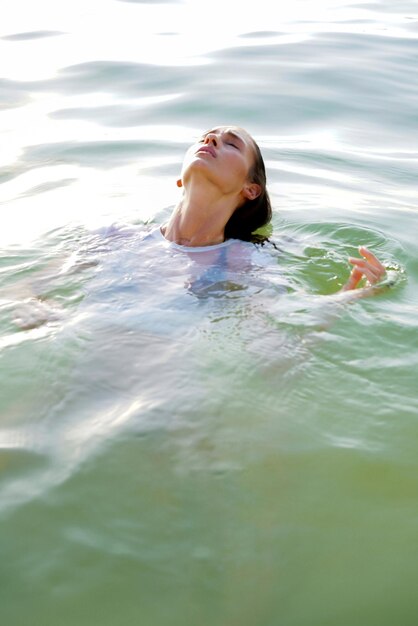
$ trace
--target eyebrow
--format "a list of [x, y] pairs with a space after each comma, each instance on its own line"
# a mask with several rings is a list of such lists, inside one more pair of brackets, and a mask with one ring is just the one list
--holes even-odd
[[237, 140], [241, 143], [244, 148], [245, 144], [245, 143], [243, 139], [237, 134], [232, 131], [226, 131], [226, 135], [227, 134], [231, 136]]

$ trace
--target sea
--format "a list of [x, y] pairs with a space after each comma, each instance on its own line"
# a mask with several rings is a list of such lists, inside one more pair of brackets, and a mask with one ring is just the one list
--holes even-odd
[[[5, 626], [410, 626], [418, 625], [418, 146], [418, 2], [411, 0], [294, 0], [290, 2], [219, 0], [1, 0], [0, 35], [0, 623]], [[223, 261], [153, 244], [153, 236], [182, 196], [177, 184], [186, 150], [205, 130], [218, 125], [242, 126], [256, 139], [264, 156], [273, 211], [267, 244], [251, 246], [251, 261], [220, 267]], [[387, 268], [387, 278], [372, 293], [340, 294], [360, 245], [368, 246]]]

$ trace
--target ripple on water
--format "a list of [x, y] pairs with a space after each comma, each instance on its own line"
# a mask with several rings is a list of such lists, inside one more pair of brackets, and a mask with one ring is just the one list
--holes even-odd
[[145, 141], [125, 140], [115, 141], [93, 141], [87, 142], [77, 141], [46, 143], [30, 146], [26, 148], [21, 160], [26, 170], [52, 162], [56, 163], [75, 164], [88, 167], [105, 168], [112, 168], [134, 162], [143, 157], [159, 154], [167, 156], [167, 152], [179, 153], [184, 151], [184, 146], [158, 141]]
[[40, 30], [38, 31], [32, 31], [19, 33], [7, 35], [0, 38], [7, 41], [22, 41], [38, 39], [57, 36], [66, 34], [65, 32], [57, 31]]
[[356, 4], [350, 5], [354, 8], [369, 9], [372, 11], [386, 12], [392, 14], [410, 14], [417, 15], [417, 6], [415, 1], [405, 0], [401, 0], [395, 4], [389, 0], [376, 0], [375, 2], [371, 2], [362, 4]]

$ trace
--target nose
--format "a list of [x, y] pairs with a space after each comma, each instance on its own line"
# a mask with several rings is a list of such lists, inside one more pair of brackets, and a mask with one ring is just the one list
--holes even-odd
[[208, 133], [205, 138], [205, 142], [203, 143], [207, 144], [212, 143], [216, 148], [217, 146], [217, 137], [215, 133]]

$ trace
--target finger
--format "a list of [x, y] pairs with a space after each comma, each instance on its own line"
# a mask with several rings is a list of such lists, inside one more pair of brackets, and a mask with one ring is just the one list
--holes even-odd
[[355, 267], [354, 267], [351, 272], [351, 273], [347, 282], [343, 288], [344, 291], [347, 290], [355, 289], [360, 281], [363, 277], [363, 273], [362, 272], [359, 268]]
[[350, 258], [349, 261], [356, 266], [359, 271], [365, 276], [370, 283], [376, 283], [381, 279], [382, 275], [381, 271], [376, 268], [372, 266], [366, 261], [362, 260], [363, 259]]
[[385, 271], [385, 269], [381, 262], [379, 260], [367, 247], [363, 246], [359, 246], [359, 249], [358, 247], [360, 253], [369, 263], [375, 267], [379, 268], [381, 271]]
[[381, 280], [386, 274], [386, 269], [379, 261], [377, 265], [371, 263], [364, 259], [360, 259], [356, 257], [351, 257], [349, 260], [351, 263], [357, 266], [365, 272], [371, 272], [375, 277], [375, 281]]
[[380, 278], [380, 274], [377, 270], [366, 263], [357, 262], [353, 261], [354, 262], [356, 266], [362, 273], [370, 282], [377, 282]]
[[374, 257], [373, 261], [368, 260], [368, 262], [365, 267], [367, 267], [373, 271], [376, 275], [376, 280], [380, 280], [385, 277], [386, 273], [386, 269], [381, 262]]

